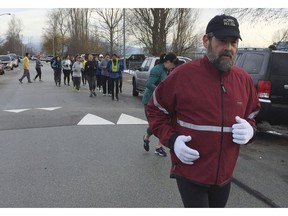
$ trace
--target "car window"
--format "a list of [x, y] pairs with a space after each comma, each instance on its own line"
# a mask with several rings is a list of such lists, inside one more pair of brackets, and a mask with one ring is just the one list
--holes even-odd
[[186, 61], [179, 59], [177, 66], [184, 64]]
[[16, 56], [16, 54], [9, 54], [9, 56], [17, 57]]
[[139, 71], [144, 71], [145, 66], [147, 63], [147, 59], [145, 60], [144, 61], [141, 65], [139, 69]]
[[271, 71], [273, 71], [273, 74], [283, 76], [288, 76], [288, 70], [287, 72], [288, 65], [288, 60], [287, 62], [288, 57], [288, 54], [282, 53], [274, 53], [272, 60]]
[[263, 65], [264, 56], [263, 54], [247, 53], [243, 62], [242, 68], [246, 70], [249, 74], [259, 74], [261, 69], [262, 63]]
[[288, 42], [286, 41], [281, 41], [283, 42], [278, 42], [276, 46], [277, 50], [281, 50], [286, 51], [288, 50]]
[[155, 64], [154, 66], [160, 63], [160, 59], [156, 59]]
[[11, 61], [10, 57], [8, 56], [0, 56], [0, 60], [5, 61]]
[[144, 68], [144, 71], [148, 71], [150, 67], [152, 60], [153, 59], [147, 59], [147, 61]]

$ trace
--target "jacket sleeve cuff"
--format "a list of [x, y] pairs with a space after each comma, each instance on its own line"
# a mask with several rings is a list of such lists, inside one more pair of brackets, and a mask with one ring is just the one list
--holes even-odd
[[174, 151], [174, 145], [176, 138], [177, 140], [178, 135], [177, 134], [173, 134], [169, 139], [168, 141], [168, 145], [169, 149]]

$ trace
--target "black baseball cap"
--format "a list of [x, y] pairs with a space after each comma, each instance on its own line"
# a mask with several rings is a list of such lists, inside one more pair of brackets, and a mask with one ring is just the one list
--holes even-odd
[[207, 26], [206, 30], [206, 34], [211, 33], [213, 33], [214, 36], [219, 39], [223, 39], [226, 37], [236, 37], [242, 39], [240, 35], [239, 25], [237, 19], [231, 16], [223, 14], [224, 15], [218, 15], [211, 19]]

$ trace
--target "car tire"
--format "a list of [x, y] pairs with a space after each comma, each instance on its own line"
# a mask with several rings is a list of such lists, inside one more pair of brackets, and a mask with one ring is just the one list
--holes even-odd
[[137, 97], [139, 94], [139, 92], [137, 92], [136, 87], [136, 83], [134, 79], [133, 82], [133, 96]]

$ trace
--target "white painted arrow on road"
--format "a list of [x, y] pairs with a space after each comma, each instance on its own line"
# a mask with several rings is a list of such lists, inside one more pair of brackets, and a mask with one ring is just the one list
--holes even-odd
[[62, 108], [63, 107], [49, 107], [47, 108], [35, 108], [37, 109], [44, 110], [51, 111]]
[[122, 113], [117, 122], [117, 124], [148, 124], [148, 122], [139, 118], [138, 118], [125, 114]]
[[17, 113], [23, 112], [29, 110], [31, 109], [29, 109], [13, 109], [9, 110], [3, 110], [3, 111]]
[[86, 115], [86, 116], [81, 119], [81, 121], [76, 125], [116, 125], [112, 122], [95, 115], [89, 114]]

